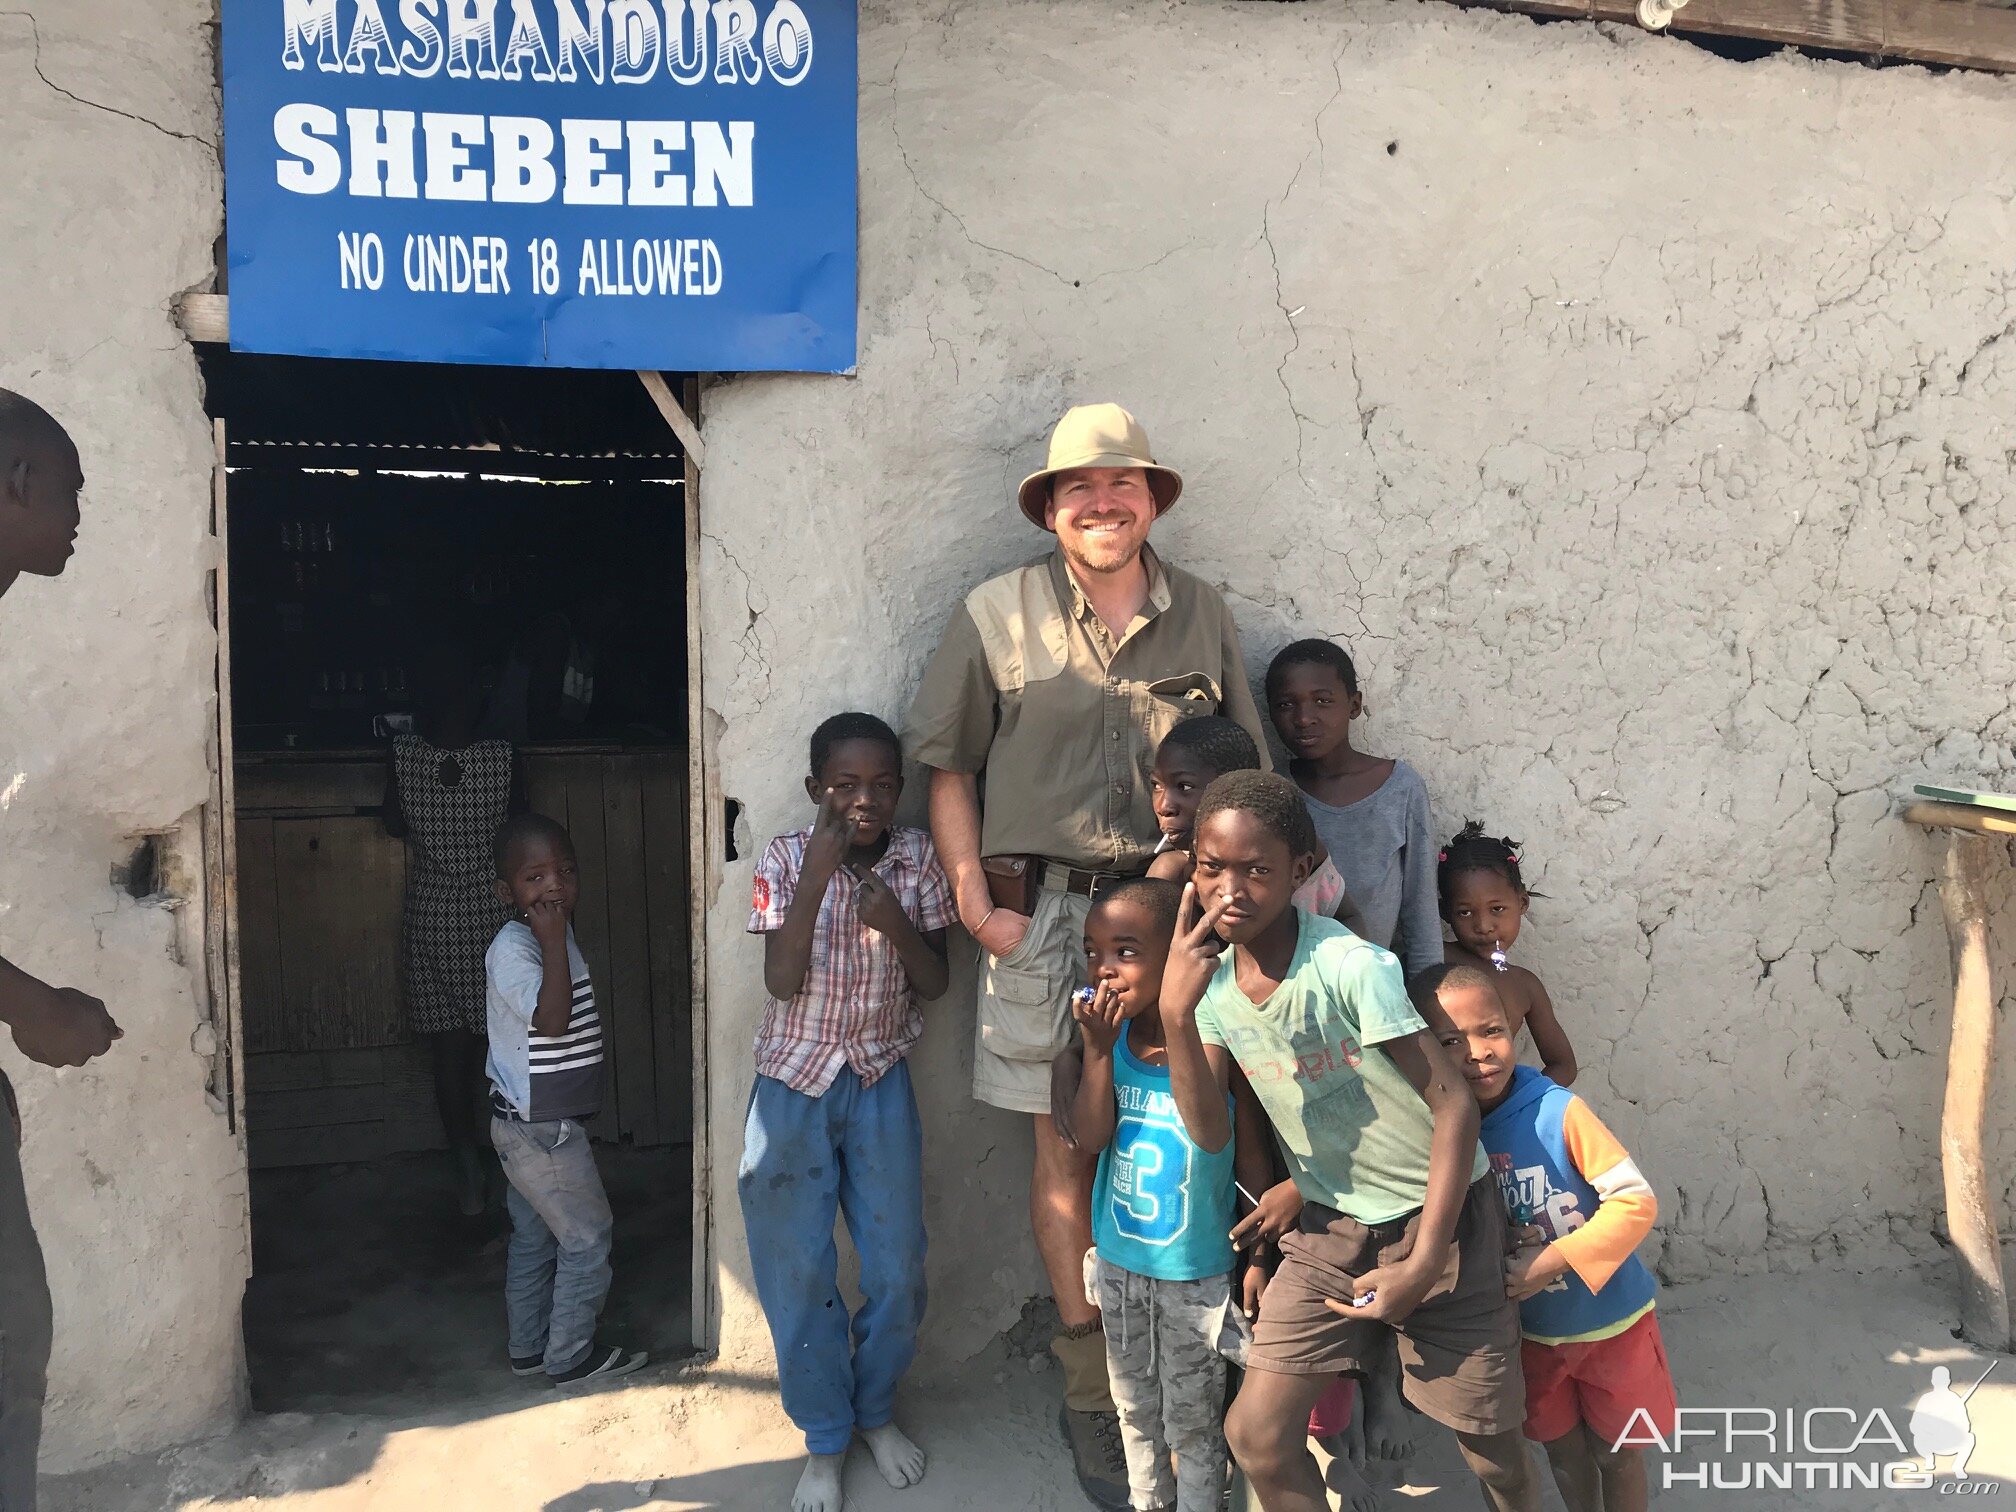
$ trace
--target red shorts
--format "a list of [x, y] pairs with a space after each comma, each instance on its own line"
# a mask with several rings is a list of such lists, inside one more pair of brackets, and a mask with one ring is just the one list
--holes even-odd
[[1308, 1428], [1308, 1436], [1319, 1439], [1343, 1434], [1349, 1429], [1357, 1394], [1357, 1382], [1349, 1376], [1340, 1376], [1330, 1382], [1311, 1413]]
[[[1522, 1340], [1522, 1365], [1526, 1390], [1525, 1436], [1540, 1443], [1554, 1441], [1584, 1424], [1608, 1446], [1632, 1429], [1634, 1438], [1646, 1438], [1650, 1428], [1669, 1438], [1674, 1430], [1677, 1404], [1670, 1370], [1654, 1311], [1648, 1312], [1624, 1332], [1598, 1341], [1551, 1345]], [[1633, 1425], [1634, 1414], [1645, 1414]]]

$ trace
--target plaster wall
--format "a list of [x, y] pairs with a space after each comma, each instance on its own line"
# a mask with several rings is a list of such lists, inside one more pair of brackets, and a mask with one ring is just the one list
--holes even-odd
[[[706, 693], [721, 791], [748, 806], [740, 861], [715, 862], [709, 911], [709, 1043], [724, 1353], [761, 1360], [769, 1347], [750, 1299], [732, 1185], [760, 986], [758, 943], [742, 935], [756, 844], [806, 818], [799, 781], [809, 727], [846, 706], [900, 716], [947, 613], [966, 588], [1044, 548], [1009, 500], [1066, 404], [1111, 397], [1132, 406], [1190, 487], [1155, 539], [1169, 557], [1223, 586], [1254, 668], [1295, 635], [1335, 635], [1359, 657], [1370, 706], [1358, 743], [1423, 771], [1445, 834], [1471, 815], [1524, 840], [1539, 900], [1516, 953], [1547, 981], [1586, 1068], [1581, 1085], [1648, 1170], [1665, 1204], [1655, 1248], [1669, 1278], [1880, 1262], [1934, 1249], [1947, 969], [1931, 842], [1892, 818], [1893, 794], [1924, 776], [2011, 781], [2011, 438], [2016, 84], [1781, 57], [1742, 65], [1645, 33], [1405, 3], [1010, 3], [939, 8], [865, 0], [861, 73], [862, 359], [854, 378], [740, 378], [708, 393], [702, 498]], [[970, 971], [931, 1018], [915, 1067], [926, 1118], [935, 1354], [959, 1358], [1002, 1329], [1041, 1286], [1024, 1220], [1027, 1123], [970, 1101]], [[1990, 1167], [2016, 1177], [2016, 1120], [2000, 1101]]]
[[[709, 836], [707, 1097], [724, 1358], [766, 1360], [732, 1193], [761, 955], [742, 931], [756, 842], [802, 820], [802, 742], [818, 717], [854, 705], [897, 717], [957, 595], [1043, 547], [1008, 501], [1065, 404], [1110, 396], [1133, 406], [1191, 487], [1157, 544], [1225, 589], [1255, 665], [1294, 634], [1335, 634], [1359, 654], [1372, 706], [1360, 743], [1422, 769], [1446, 830], [1472, 814], [1525, 839], [1541, 901], [1518, 953], [1548, 981], [1587, 1067], [1585, 1086], [1666, 1195], [1659, 1256], [1670, 1277], [1881, 1261], [1933, 1249], [1946, 969], [1929, 844], [1889, 817], [1893, 792], [1920, 776], [2010, 781], [2009, 395], [2016, 93], [2003, 81], [1780, 59], [1741, 66], [1643, 34], [1397, 3], [1005, 3], [937, 11], [864, 0], [861, 87], [862, 364], [856, 378], [741, 378], [709, 391], [701, 564], [709, 757], [720, 792], [746, 804], [736, 862]], [[203, 1093], [201, 952], [190, 917], [108, 885], [135, 832], [185, 825], [206, 795], [211, 643], [202, 601], [209, 450], [193, 363], [166, 306], [210, 275], [221, 207], [208, 5], [155, 6], [144, 28], [108, 0], [60, 0], [0, 16], [0, 132], [19, 229], [0, 241], [0, 383], [32, 393], [72, 426], [89, 476], [81, 554], [60, 582], [27, 581], [0, 603], [0, 948], [32, 970], [104, 995], [128, 1037], [92, 1068], [51, 1074], [0, 1049], [24, 1096], [29, 1176], [60, 1312], [47, 1469], [197, 1434], [234, 1410], [245, 1242], [243, 1158]], [[970, 1355], [1042, 1289], [1024, 1221], [1027, 1122], [970, 1102], [970, 970], [961, 969], [916, 1061], [929, 1138], [934, 1359]], [[1995, 1126], [1992, 1168], [2016, 1174], [2016, 1118]]]
[[[0, 1036], [0, 1059], [22, 1094], [27, 1182], [51, 1275], [57, 1322], [44, 1472], [176, 1441], [230, 1422], [239, 1394], [238, 1305], [248, 1264], [242, 1152], [204, 1093], [209, 1062], [190, 1048], [203, 1013], [199, 816], [208, 788], [214, 646], [205, 607], [210, 446], [192, 353], [167, 313], [173, 295], [210, 278], [221, 207], [209, 0], [150, 4], [144, 21], [115, 0], [49, 0], [0, 12], [0, 150], [8, 211], [0, 245], [0, 385], [28, 393], [65, 423], [78, 443], [87, 480], [79, 552], [60, 580], [24, 579], [0, 605], [0, 951], [33, 973], [101, 995], [126, 1033], [110, 1054], [85, 1069], [57, 1072], [26, 1064]], [[180, 831], [167, 842], [184, 907], [134, 899], [109, 881], [143, 831]]]

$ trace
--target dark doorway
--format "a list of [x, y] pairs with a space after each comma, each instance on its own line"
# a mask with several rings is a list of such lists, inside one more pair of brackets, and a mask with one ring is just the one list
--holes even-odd
[[431, 673], [446, 657], [466, 668], [483, 736], [510, 740], [518, 801], [570, 827], [582, 867], [575, 931], [594, 981], [608, 1064], [603, 1113], [590, 1124], [617, 1223], [608, 1327], [662, 1357], [690, 1352], [692, 1078], [684, 457], [635, 375], [268, 358], [200, 348], [211, 414], [225, 423], [231, 761], [235, 778], [238, 1043], [252, 1184], [253, 1277], [246, 1292], [245, 1333], [255, 1407], [358, 1410], [542, 1390], [504, 1368], [502, 1179], [492, 1158], [451, 1154], [436, 1078], [437, 1046], [407, 1002], [401, 945], [409, 850], [386, 824], [391, 738], [411, 725]]

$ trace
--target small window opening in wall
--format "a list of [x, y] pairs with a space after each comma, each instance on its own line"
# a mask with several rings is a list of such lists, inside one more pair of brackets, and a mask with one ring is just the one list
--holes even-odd
[[135, 900], [144, 900], [159, 896], [161, 874], [160, 835], [145, 835], [138, 838], [138, 843], [126, 862], [113, 866], [111, 881]]
[[731, 863], [741, 858], [738, 843], [738, 830], [743, 814], [743, 806], [737, 799], [729, 798], [724, 801], [724, 860]]

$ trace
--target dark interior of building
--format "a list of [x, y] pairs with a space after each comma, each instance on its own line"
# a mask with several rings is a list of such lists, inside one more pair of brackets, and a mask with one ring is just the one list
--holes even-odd
[[244, 1319], [254, 1402], [261, 1410], [351, 1408], [537, 1391], [506, 1369], [501, 1290], [507, 1222], [494, 1155], [475, 1178], [447, 1149], [431, 1036], [416, 1030], [401, 946], [410, 850], [386, 823], [392, 737], [411, 728], [442, 665], [463, 668], [482, 715], [476, 734], [510, 741], [517, 802], [569, 826], [581, 866], [575, 932], [594, 979], [607, 1059], [603, 1112], [589, 1124], [617, 1223], [608, 1329], [662, 1357], [690, 1349], [692, 1069], [688, 876], [684, 461], [672, 432], [634, 373], [439, 366], [260, 356], [203, 348], [208, 410], [224, 423], [227, 477], [220, 528], [229, 543], [219, 619], [228, 624], [242, 1113], [251, 1159], [254, 1262]]

